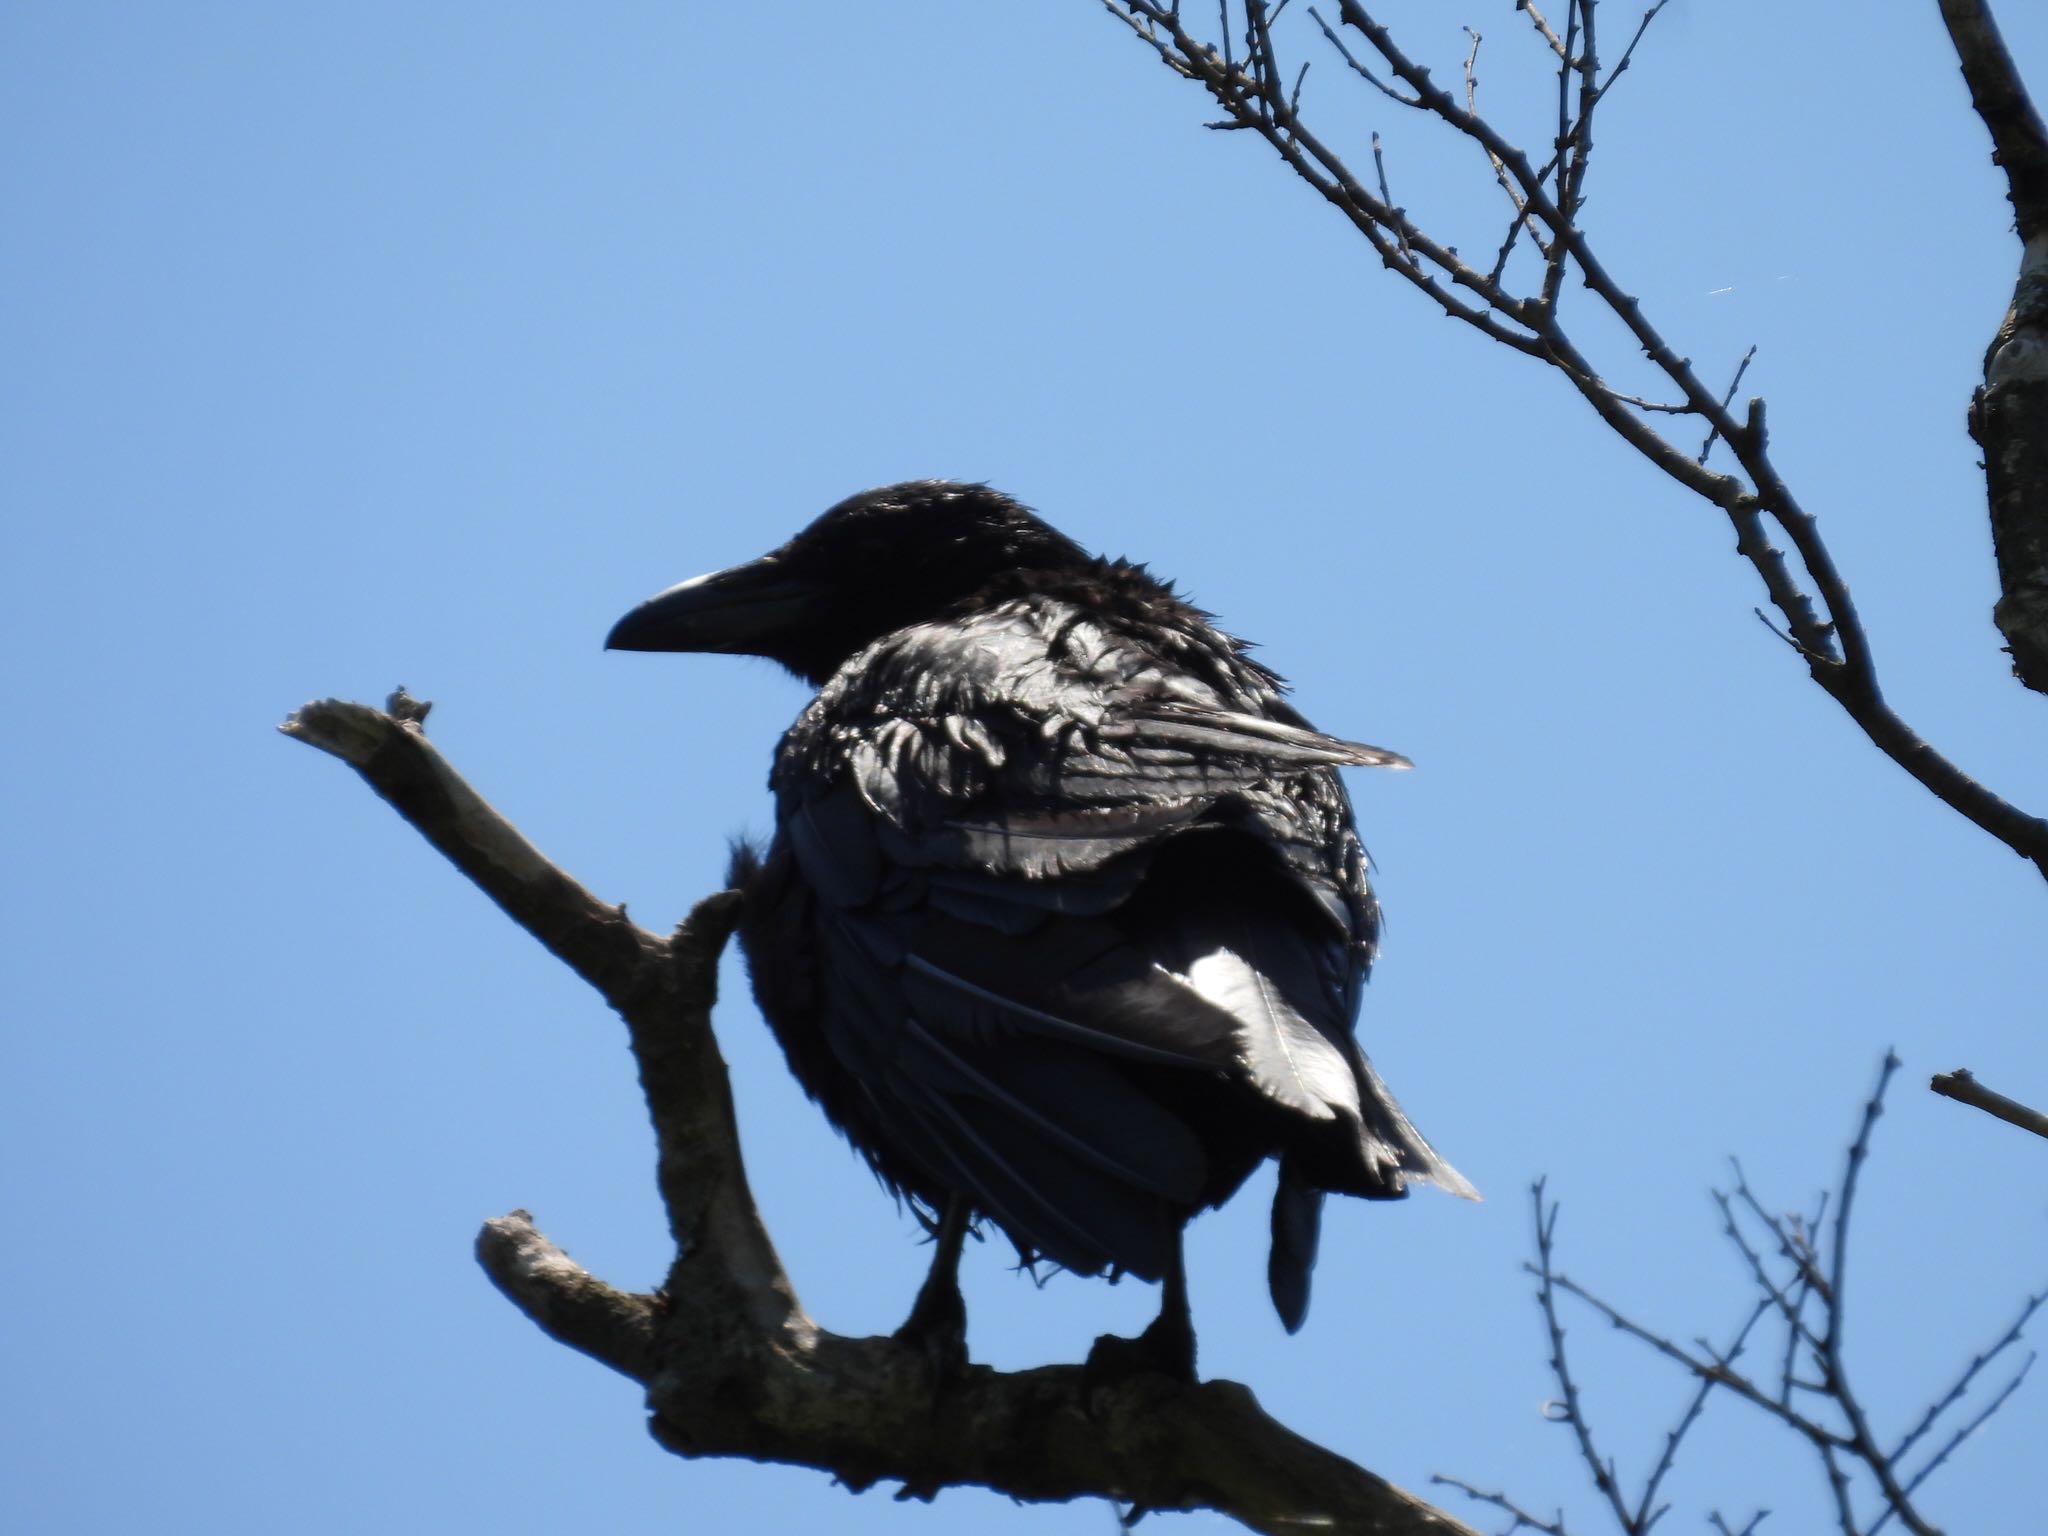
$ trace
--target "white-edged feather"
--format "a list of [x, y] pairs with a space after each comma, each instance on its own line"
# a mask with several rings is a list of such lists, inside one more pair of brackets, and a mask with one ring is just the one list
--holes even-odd
[[1288, 1004], [1270, 980], [1233, 951], [1221, 947], [1195, 959], [1181, 979], [1207, 1001], [1239, 1020], [1238, 1054], [1253, 1085], [1282, 1106], [1317, 1120], [1328, 1120], [1343, 1112], [1356, 1119], [1361, 1111], [1357, 1080], [1342, 1052]]

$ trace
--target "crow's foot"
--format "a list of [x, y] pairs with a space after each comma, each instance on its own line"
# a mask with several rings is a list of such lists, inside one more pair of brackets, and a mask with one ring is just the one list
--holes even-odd
[[1085, 1396], [1143, 1374], [1158, 1374], [1190, 1385], [1196, 1382], [1196, 1344], [1191, 1326], [1184, 1312], [1177, 1315], [1165, 1313], [1134, 1339], [1112, 1334], [1096, 1338], [1083, 1366], [1083, 1388]]
[[942, 1275], [936, 1268], [922, 1287], [908, 1317], [892, 1337], [923, 1354], [931, 1364], [935, 1379], [942, 1381], [958, 1377], [968, 1364], [965, 1305], [950, 1269]]
[[968, 1363], [965, 1307], [958, 1283], [958, 1267], [968, 1223], [968, 1207], [957, 1195], [948, 1201], [934, 1229], [934, 1260], [906, 1321], [893, 1335], [897, 1340], [922, 1352], [931, 1363], [935, 1381], [941, 1384], [960, 1375]]

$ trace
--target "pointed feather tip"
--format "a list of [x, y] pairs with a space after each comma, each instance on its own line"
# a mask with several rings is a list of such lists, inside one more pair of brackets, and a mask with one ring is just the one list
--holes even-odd
[[1478, 1203], [1484, 1203], [1484, 1197], [1472, 1183], [1450, 1165], [1438, 1159], [1432, 1171], [1414, 1176], [1419, 1180], [1430, 1183], [1452, 1196]]
[[1309, 1307], [1312, 1272], [1318, 1247], [1323, 1191], [1305, 1180], [1290, 1161], [1283, 1159], [1275, 1191], [1271, 1217], [1271, 1242], [1267, 1266], [1270, 1298], [1285, 1331], [1292, 1336], [1302, 1326]]
[[1306, 1254], [1288, 1252], [1284, 1249], [1278, 1229], [1268, 1259], [1269, 1295], [1276, 1314], [1286, 1333], [1292, 1335], [1298, 1332], [1305, 1322], [1310, 1300], [1310, 1273], [1313, 1265], [1314, 1247], [1313, 1238]]
[[1284, 1294], [1277, 1281], [1271, 1287], [1274, 1307], [1285, 1332], [1289, 1335], [1297, 1334], [1305, 1322], [1308, 1300], [1305, 1287], [1297, 1294]]
[[748, 885], [761, 868], [764, 857], [760, 844], [743, 834], [734, 834], [729, 841], [729, 856], [726, 877], [727, 888], [742, 889]]
[[1408, 770], [1414, 767], [1413, 761], [1401, 753], [1363, 743], [1336, 739], [1347, 752], [1347, 762], [1354, 766], [1384, 768], [1400, 771]]

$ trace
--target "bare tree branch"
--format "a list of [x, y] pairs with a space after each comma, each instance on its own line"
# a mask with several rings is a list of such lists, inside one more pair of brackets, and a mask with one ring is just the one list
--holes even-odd
[[[2007, 802], [1926, 743], [1890, 706], [1880, 687], [1873, 650], [1848, 588], [1818, 527], [1771, 460], [1763, 402], [1753, 398], [1739, 418], [1729, 395], [1713, 393], [1601, 262], [1579, 220], [1591, 151], [1593, 112], [1629, 63], [1659, 6], [1652, 3], [1614, 70], [1602, 82], [1593, 45], [1598, 0], [1568, 0], [1563, 37], [1532, 5], [1520, 4], [1557, 59], [1560, 116], [1553, 154], [1539, 167], [1478, 110], [1474, 55], [1466, 55], [1462, 102], [1438, 84], [1359, 0], [1338, 0], [1336, 25], [1311, 8], [1314, 23], [1351, 72], [1403, 107], [1432, 116], [1474, 144], [1509, 197], [1514, 215], [1489, 271], [1479, 271], [1382, 193], [1377, 196], [1303, 120], [1298, 92], [1280, 89], [1271, 17], [1262, 6], [1246, 9], [1246, 36], [1261, 64], [1247, 69], [1191, 32], [1180, 8], [1163, 0], [1102, 1], [1178, 75], [1202, 85], [1227, 113], [1225, 125], [1256, 132], [1363, 236], [1380, 261], [1453, 317], [1508, 348], [1554, 367], [1613, 431], [1680, 486], [1719, 507], [1734, 531], [1737, 552], [1754, 567], [1811, 677], [1878, 747], [1934, 795], [2048, 874], [2048, 822]], [[1617, 321], [1671, 388], [1671, 404], [1618, 390], [1580, 344], [1563, 312], [1566, 268], [1574, 266], [1593, 304]], [[1653, 426], [1650, 417], [1691, 414], [1730, 449], [1736, 470], [1719, 473]], [[1536, 293], [1518, 292], [1505, 275], [1524, 228], [1536, 235], [1544, 272]], [[2008, 372], [2033, 359], [2048, 390], [2048, 345], [2004, 357]], [[2043, 314], [2048, 316], [2048, 240], [2041, 247]], [[2048, 604], [2048, 532], [2043, 535], [2039, 577]], [[1346, 42], [1346, 32], [1364, 39], [1366, 50]], [[2041, 484], [2048, 505], [2048, 457]]]
[[2032, 102], [1985, 0], [1939, 0], [1940, 12], [1956, 50], [1975, 108], [1993, 138], [1995, 162], [2005, 170], [2019, 237], [2026, 243], [2048, 234], [2048, 132]]
[[[1983, 1369], [2006, 1351], [2017, 1346], [2028, 1323], [2048, 1298], [2048, 1291], [2028, 1298], [2011, 1326], [1993, 1345], [1973, 1358], [1947, 1393], [1930, 1405], [1918, 1424], [1904, 1435], [1889, 1455], [1894, 1462], [1902, 1461], [1920, 1439], [1937, 1424], [1942, 1414], [1961, 1400]], [[2034, 1357], [2030, 1354], [2027, 1362], [1994, 1401], [1993, 1408], [2011, 1392], [2026, 1373]], [[1945, 1450], [1919, 1472], [1908, 1486], [1910, 1492], [1945, 1455]], [[1982, 1420], [1974, 1420], [1965, 1430], [1972, 1429]]]
[[1505, 1536], [1524, 1529], [1537, 1531], [1546, 1536], [1570, 1536], [1561, 1511], [1552, 1519], [1547, 1520], [1528, 1511], [1503, 1492], [1484, 1490], [1455, 1477], [1438, 1474], [1431, 1479], [1434, 1484], [1454, 1488], [1476, 1502], [1493, 1507], [1511, 1516], [1513, 1523], [1506, 1528]]
[[[1722, 410], [1726, 412], [1750, 364], [1754, 359], [1758, 348], [1753, 343], [1745, 352], [1721, 398]], [[1704, 466], [1720, 434], [1718, 426], [1710, 426], [1695, 461]]]
[[[1953, 1417], [1994, 1361], [2017, 1349], [2027, 1325], [2048, 1300], [2048, 1292], [2028, 1298], [2005, 1333], [1973, 1358], [1889, 1450], [1878, 1442], [1848, 1375], [1844, 1326], [1850, 1226], [1856, 1190], [1898, 1059], [1889, 1053], [1852, 1141], [1834, 1204], [1834, 1221], [1825, 1268], [1813, 1241], [1829, 1202], [1824, 1196], [1812, 1219], [1771, 1214], [1750, 1188], [1737, 1163], [1734, 1193], [1714, 1192], [1726, 1235], [1739, 1252], [1756, 1294], [1746, 1318], [1726, 1350], [1697, 1339], [1690, 1348], [1633, 1319], [1556, 1268], [1557, 1206], [1546, 1199], [1542, 1180], [1533, 1185], [1536, 1260], [1524, 1267], [1535, 1279], [1549, 1345], [1549, 1362], [1560, 1393], [1554, 1417], [1573, 1429], [1579, 1452], [1615, 1526], [1625, 1536], [1645, 1536], [1666, 1512], [1656, 1498], [1686, 1436], [1717, 1389], [1750, 1403], [1811, 1444], [1826, 1480], [1843, 1536], [1872, 1536], [1895, 1519], [1916, 1536], [1937, 1536], [1912, 1499], [1934, 1471], [2012, 1396], [2032, 1365], [2032, 1354], [1977, 1410], [1957, 1424]], [[1697, 1385], [1636, 1499], [1624, 1496], [1613, 1461], [1600, 1453], [1565, 1348], [1567, 1331], [1555, 1298], [1560, 1293], [1576, 1298], [1609, 1324], [1688, 1372]], [[1738, 1360], [1757, 1325], [1773, 1315], [1786, 1334], [1775, 1386], [1738, 1369]], [[1543, 1521], [1503, 1494], [1440, 1476], [1437, 1480], [1513, 1517], [1514, 1527], [1568, 1536], [1563, 1515]], [[1915, 1471], [1906, 1461], [1932, 1431], [1945, 1424], [1947, 1436]], [[1859, 1476], [1872, 1509], [1867, 1517], [1857, 1511]], [[1743, 1228], [1750, 1220], [1773, 1240], [1755, 1240]], [[1758, 1511], [1741, 1530], [1753, 1533], [1768, 1511]], [[1717, 1513], [1708, 1522], [1719, 1532], [1734, 1531]]]
[[477, 1240], [478, 1261], [506, 1296], [550, 1336], [645, 1384], [655, 1438], [680, 1456], [734, 1456], [815, 1467], [858, 1491], [888, 1479], [920, 1499], [952, 1486], [980, 1485], [1028, 1502], [1104, 1497], [1139, 1510], [1211, 1508], [1275, 1536], [1314, 1527], [1400, 1536], [1478, 1536], [1470, 1527], [1266, 1417], [1247, 1388], [1225, 1380], [1189, 1385], [1148, 1374], [1091, 1386], [1078, 1365], [1005, 1373], [976, 1365], [939, 1377], [925, 1351], [889, 1337], [853, 1338], [825, 1330], [804, 1314], [748, 1190], [726, 1071], [710, 1025], [718, 958], [737, 916], [737, 892], [708, 896], [667, 939], [639, 928], [550, 863], [463, 780], [423, 735], [424, 706], [398, 694], [387, 711], [332, 700], [305, 705], [280, 729], [343, 760], [518, 923], [597, 989], [625, 1021], [657, 1140], [657, 1182], [678, 1252], [662, 1289], [651, 1296], [619, 1291], [584, 1271], [544, 1237], [524, 1211], [487, 1222]]
[[1567, 59], [1567, 51], [1563, 42], [1549, 23], [1531, 0], [1517, 0], [1516, 9], [1526, 14], [1534, 27], [1560, 61]]
[[1953, 1072], [1935, 1075], [1930, 1082], [1931, 1091], [1973, 1106], [2039, 1136], [2048, 1137], [2048, 1114], [1982, 1086], [1967, 1069], [1958, 1069]]
[[634, 1380], [646, 1382], [655, 1371], [655, 1342], [662, 1304], [657, 1297], [618, 1291], [589, 1274], [539, 1232], [527, 1211], [519, 1210], [485, 1223], [476, 1240], [477, 1261], [507, 1298], [551, 1337], [589, 1355]]
[[1974, 394], [1970, 415], [1971, 432], [1983, 449], [2001, 594], [1992, 616], [2006, 639], [2015, 675], [2035, 691], [2048, 692], [2048, 135], [1984, 0], [1940, 0], [1941, 13], [1957, 52], [1974, 106], [1994, 142], [1993, 160], [2004, 170], [2023, 254], [2013, 300], [1986, 356], [1983, 387]]
[[[1955, 1429], [1945, 1443], [1904, 1486], [1904, 1493], [1909, 1496], [1937, 1469], [1943, 1464], [1952, 1452], [1976, 1433], [1978, 1429], [2002, 1408], [2006, 1402], [2020, 1387], [2037, 1357], [2030, 1352], [2017, 1371], [1980, 1411]], [[1875, 1536], [1896, 1511], [1889, 1506], [1881, 1511], [1865, 1536]]]

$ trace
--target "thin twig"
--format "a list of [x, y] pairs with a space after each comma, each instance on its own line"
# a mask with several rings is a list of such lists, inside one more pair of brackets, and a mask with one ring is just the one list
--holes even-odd
[[1606, 79], [1595, 94], [1595, 101], [1602, 100], [1617, 81], [1628, 69], [1637, 46], [1641, 42], [1651, 23], [1669, 1], [1655, 0], [1642, 17], [1634, 35]]
[[1567, 219], [1576, 221], [1585, 201], [1584, 188], [1593, 146], [1593, 117], [1600, 98], [1597, 35], [1598, 0], [1579, 0], [1583, 40], [1576, 66], [1579, 77], [1577, 111], [1571, 135], [1572, 146], [1569, 199], [1560, 205]]
[[1798, 1276], [1826, 1299], [1833, 1297], [1830, 1285], [1817, 1264], [1810, 1242], [1792, 1229], [1788, 1222], [1798, 1218], [1779, 1219], [1766, 1212], [1749, 1185], [1740, 1160], [1730, 1158], [1731, 1167], [1736, 1175], [1736, 1196], [1756, 1219], [1768, 1229], [1778, 1242], [1780, 1254], [1792, 1263]]
[[[1837, 1195], [1822, 1194], [1811, 1216], [1773, 1216], [1756, 1196], [1737, 1162], [1735, 1195], [1715, 1194], [1726, 1234], [1742, 1254], [1756, 1293], [1749, 1312], [1726, 1350], [1701, 1337], [1688, 1348], [1638, 1322], [1557, 1269], [1556, 1236], [1559, 1211], [1540, 1179], [1532, 1187], [1536, 1255], [1523, 1269], [1535, 1278], [1558, 1397], [1552, 1418], [1573, 1428], [1579, 1454], [1623, 1536], [1646, 1536], [1669, 1509], [1656, 1500], [1685, 1440], [1717, 1387], [1749, 1402], [1810, 1443], [1823, 1470], [1844, 1536], [1868, 1536], [1894, 1518], [1919, 1536], [1933, 1532], [1911, 1501], [1922, 1484], [2012, 1396], [2034, 1360], [2032, 1355], [1979, 1412], [1949, 1433], [1927, 1464], [1903, 1478], [1903, 1458], [1961, 1402], [1989, 1365], [2018, 1344], [2025, 1328], [2048, 1302], [2048, 1291], [2028, 1299], [2004, 1333], [1972, 1361], [1889, 1453], [1873, 1441], [1847, 1376], [1842, 1310], [1854, 1196], [1898, 1061], [1888, 1053], [1852, 1140]], [[1601, 1455], [1585, 1413], [1581, 1387], [1565, 1353], [1567, 1331], [1556, 1301], [1558, 1291], [1577, 1298], [1610, 1325], [1686, 1370], [1696, 1385], [1637, 1498], [1623, 1497], [1613, 1461]], [[1786, 1347], [1775, 1393], [1737, 1367], [1756, 1325], [1773, 1313], [1787, 1326]], [[1565, 1517], [1546, 1521], [1502, 1493], [1488, 1493], [1463, 1480], [1440, 1476], [1434, 1480], [1515, 1517], [1515, 1528], [1561, 1533]], [[1789, 1273], [1777, 1279], [1762, 1244], [1743, 1232], [1744, 1219], [1754, 1219], [1773, 1237]], [[1861, 1469], [1879, 1498], [1873, 1525], [1857, 1517], [1855, 1474]], [[1833, 1204], [1834, 1213], [1826, 1268], [1811, 1242]], [[1812, 1356], [1819, 1379], [1800, 1379], [1793, 1366], [1802, 1343]], [[1817, 1331], [1805, 1320], [1809, 1304], [1820, 1307], [1825, 1324]], [[1754, 1534], [1768, 1512], [1759, 1508], [1741, 1529]], [[1735, 1534], [1718, 1512], [1708, 1519], [1714, 1531]], [[1815, 1409], [1792, 1406], [1795, 1390], [1810, 1395]], [[1841, 1429], [1823, 1420], [1839, 1414]]]
[[1759, 1255], [1741, 1232], [1732, 1206], [1727, 1196], [1715, 1190], [1712, 1196], [1724, 1219], [1724, 1233], [1736, 1247], [1747, 1263], [1752, 1281], [1764, 1295], [1766, 1305], [1776, 1309], [1788, 1328], [1799, 1334], [1807, 1334], [1799, 1303], [1771, 1280]]
[[1246, 0], [1246, 38], [1248, 55], [1254, 62], [1254, 71], [1258, 86], [1262, 112], [1269, 124], [1275, 111], [1285, 111], [1285, 104], [1280, 95], [1280, 70], [1272, 42], [1271, 17], [1266, 12], [1264, 0]]
[[1659, 401], [1610, 389], [1610, 397], [1637, 410], [1662, 414], [1697, 414], [1696, 408], [1687, 403], [1679, 402]]
[[[1635, 1509], [1633, 1519], [1626, 1529], [1626, 1536], [1646, 1536], [1668, 1507], [1655, 1505], [1656, 1493], [1675, 1464], [1681, 1444], [1702, 1413], [1715, 1385], [1712, 1381], [1701, 1379], [1678, 1424], [1668, 1432], [1662, 1452], [1646, 1481]], [[1769, 1310], [1769, 1303], [1759, 1303], [1740, 1328], [1730, 1348], [1718, 1358], [1724, 1366], [1740, 1355], [1753, 1328]]]
[[[1961, 1400], [1982, 1370], [2008, 1349], [2018, 1344], [2029, 1321], [2048, 1298], [2048, 1291], [2028, 1298], [2014, 1321], [2002, 1336], [1984, 1351], [1975, 1356], [1948, 1391], [1928, 1408], [1922, 1419], [1900, 1439], [1889, 1455], [1894, 1462], [1902, 1462], [1913, 1447], [1934, 1425], [1942, 1413]], [[1926, 1474], [1924, 1468], [1915, 1484]]]
[[1309, 6], [1309, 13], [1316, 21], [1324, 36], [1353, 71], [1386, 96], [1406, 107], [1420, 108], [1423, 104], [1419, 99], [1405, 96], [1380, 79], [1355, 56], [1314, 6]]
[[[1753, 343], [1744, 354], [1720, 402], [1724, 414], [1728, 409], [1746, 371], [1757, 352], [1757, 346]], [[1696, 457], [1696, 462], [1704, 466], [1714, 444], [1720, 436], [1720, 428], [1718, 424], [1711, 426]]]
[[1432, 1484], [1454, 1488], [1476, 1501], [1491, 1506], [1511, 1516], [1514, 1522], [1501, 1536], [1511, 1536], [1515, 1532], [1525, 1529], [1537, 1531], [1546, 1536], [1569, 1536], [1561, 1511], [1554, 1520], [1544, 1520], [1516, 1504], [1503, 1492], [1482, 1490], [1457, 1478], [1434, 1473], [1430, 1480]]
[[1563, 1419], [1573, 1430], [1580, 1454], [1601, 1494], [1624, 1531], [1628, 1530], [1630, 1514], [1610, 1466], [1598, 1453], [1566, 1355], [1565, 1333], [1557, 1312], [1555, 1300], [1555, 1276], [1552, 1261], [1554, 1235], [1560, 1207], [1553, 1202], [1546, 1209], [1544, 1202], [1545, 1181], [1539, 1178], [1532, 1187], [1538, 1257], [1538, 1298], [1550, 1339], [1550, 1367], [1563, 1395]]
[[1939, 1536], [1938, 1532], [1918, 1514], [1896, 1476], [1893, 1465], [1878, 1446], [1858, 1395], [1853, 1391], [1844, 1363], [1845, 1310], [1848, 1232], [1856, 1193], [1876, 1122], [1882, 1114], [1885, 1091], [1901, 1063], [1895, 1052], [1887, 1051], [1878, 1080], [1849, 1151], [1834, 1220], [1832, 1254], [1829, 1266], [1828, 1320], [1822, 1334], [1822, 1358], [1827, 1388], [1850, 1427], [1850, 1450], [1862, 1460], [1876, 1482], [1888, 1508], [1916, 1536]]
[[1802, 1221], [1795, 1215], [1780, 1227], [1791, 1250], [1799, 1279], [1795, 1305], [1796, 1327], [1788, 1327], [1780, 1370], [1780, 1403], [1788, 1408], [1795, 1385], [1794, 1363], [1801, 1345], [1817, 1351], [1815, 1336], [1804, 1321], [1807, 1304], [1819, 1294], [1824, 1298], [1825, 1282], [1821, 1278], [1809, 1234], [1822, 1229], [1832, 1193], [1823, 1189], [1817, 1198], [1813, 1217]]
[[[1952, 1452], [1969, 1439], [1995, 1414], [2018, 1389], [2032, 1368], [2037, 1356], [2030, 1352], [2018, 1370], [1978, 1413], [1956, 1430], [1928, 1462], [1905, 1484], [1904, 1491], [1909, 1496], [1937, 1469], [1944, 1463]], [[1873, 1536], [1897, 1510], [1888, 1504], [1865, 1536]]]
[[[1548, 248], [1539, 231], [1531, 225], [1522, 199], [1509, 179], [1505, 165], [1489, 153], [1488, 158], [1496, 183], [1508, 199], [1515, 215], [1503, 239], [1488, 277], [1489, 283], [1497, 284], [1502, 280], [1507, 265], [1522, 233], [1526, 230], [1530, 232], [1541, 253], [1547, 258]], [[1472, 43], [1462, 66], [1467, 112], [1477, 114], [1476, 94], [1477, 90], [1476, 64], [1482, 41], [1482, 34], [1469, 27], [1465, 27]]]
[[[1555, 205], [1561, 212], [1562, 223], [1569, 225], [1575, 216], [1570, 195], [1569, 153], [1574, 137], [1570, 114], [1570, 85], [1582, 0], [1567, 0], [1565, 32], [1558, 57], [1556, 129], [1550, 165], [1555, 166]], [[1553, 239], [1545, 267], [1538, 304], [1544, 316], [1555, 317], [1562, 288], [1568, 248], [1564, 241]]]
[[1381, 202], [1390, 208], [1398, 220], [1395, 231], [1402, 257], [1406, 260], [1412, 261], [1403, 226], [1405, 222], [1403, 210], [1393, 204], [1388, 186], [1381, 137], [1375, 130], [1371, 135], [1371, 148], [1377, 176]]
[[1516, 0], [1516, 9], [1526, 14], [1539, 34], [1546, 42], [1553, 53], [1561, 60], [1568, 56], [1566, 47], [1553, 28], [1540, 11], [1530, 0]]

